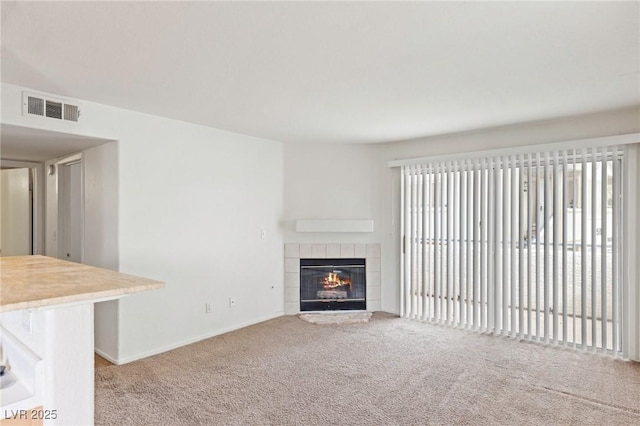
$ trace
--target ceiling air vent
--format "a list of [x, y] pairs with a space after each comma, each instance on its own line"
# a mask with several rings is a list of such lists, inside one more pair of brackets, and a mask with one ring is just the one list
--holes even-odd
[[69, 103], [65, 101], [48, 97], [43, 95], [28, 93], [23, 93], [23, 115], [39, 116], [42, 117], [75, 122], [79, 121], [80, 111], [78, 105]]

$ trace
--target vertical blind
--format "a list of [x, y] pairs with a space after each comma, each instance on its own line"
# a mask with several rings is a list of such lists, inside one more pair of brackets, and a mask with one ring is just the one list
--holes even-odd
[[624, 150], [614, 146], [431, 162], [402, 166], [401, 193], [401, 316], [526, 339], [581, 348], [618, 355], [622, 347], [621, 243], [620, 226], [623, 203], [621, 181]]

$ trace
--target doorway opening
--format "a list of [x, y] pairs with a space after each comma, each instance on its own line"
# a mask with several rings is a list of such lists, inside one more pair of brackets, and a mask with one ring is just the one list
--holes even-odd
[[42, 222], [43, 218], [42, 199], [42, 164], [20, 161], [2, 160], [0, 169], [0, 256], [14, 256], [38, 254], [43, 254], [43, 243]]
[[57, 257], [78, 263], [83, 263], [83, 250], [84, 214], [83, 203], [83, 169], [82, 154], [76, 154], [56, 162], [54, 172], [57, 172], [57, 220], [58, 224], [57, 241]]

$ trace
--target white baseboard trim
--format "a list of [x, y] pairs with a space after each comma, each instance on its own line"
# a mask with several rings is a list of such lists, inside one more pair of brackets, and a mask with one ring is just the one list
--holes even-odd
[[97, 348], [94, 348], [94, 352], [101, 357], [105, 359], [113, 364], [118, 364], [116, 360], [109, 355]]
[[122, 365], [145, 358], [162, 353], [204, 340], [213, 337], [253, 325], [272, 319], [284, 316], [284, 311], [280, 311], [269, 315], [234, 325], [229, 327], [182, 341], [128, 357], [115, 360], [114, 358], [104, 356], [96, 349], [96, 353], [116, 365]]

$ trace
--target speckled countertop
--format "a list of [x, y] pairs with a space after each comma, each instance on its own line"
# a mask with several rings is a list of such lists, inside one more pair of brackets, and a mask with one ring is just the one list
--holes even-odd
[[163, 288], [165, 283], [153, 280], [44, 256], [16, 256], [14, 257], [0, 257], [0, 312], [4, 312], [30, 308], [44, 307], [72, 303], [112, 299], [129, 294]]

